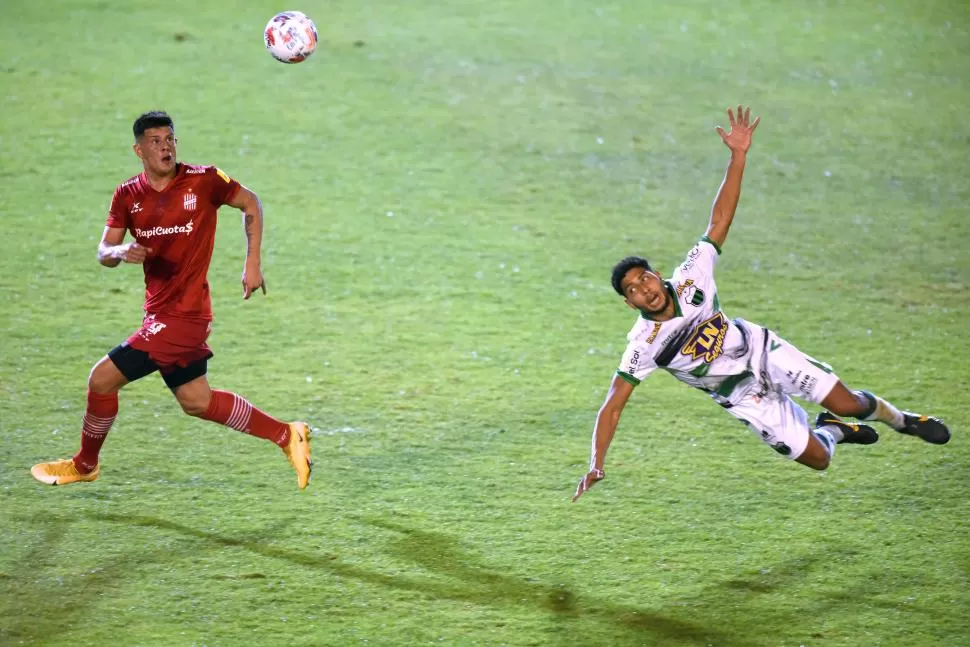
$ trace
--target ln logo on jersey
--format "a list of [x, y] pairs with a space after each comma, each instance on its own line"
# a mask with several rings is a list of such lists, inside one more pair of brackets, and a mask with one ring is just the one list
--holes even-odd
[[197, 202], [197, 197], [194, 193], [190, 192], [184, 195], [183, 202], [183, 206], [185, 211], [192, 211], [196, 210]]
[[710, 363], [722, 353], [724, 340], [728, 327], [728, 322], [723, 313], [719, 312], [697, 326], [684, 345], [681, 351], [684, 355], [689, 355], [695, 360], [703, 357], [705, 362]]

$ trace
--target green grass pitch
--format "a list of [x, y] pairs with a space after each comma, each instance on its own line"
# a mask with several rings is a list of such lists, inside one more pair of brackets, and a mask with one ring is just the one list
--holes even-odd
[[[970, 329], [970, 5], [956, 0], [679, 2], [500, 0], [444, 3], [306, 0], [298, 7], [258, 1], [3, 0], [0, 17], [0, 646], [400, 645], [833, 647], [970, 645], [970, 405], [967, 398]], [[820, 474], [781, 459], [704, 396], [658, 373], [637, 387], [607, 461], [608, 478], [573, 505], [569, 499], [587, 464], [592, 422], [623, 350], [632, 315], [609, 287], [609, 268], [622, 256], [640, 252], [668, 273], [702, 232], [729, 154], [713, 130], [739, 102], [763, 118], [750, 151], [740, 206], [716, 276], [725, 312], [764, 324], [834, 368], [851, 387], [872, 389], [900, 406], [942, 416], [955, 432], [951, 444], [938, 448], [883, 428], [873, 447], [839, 447], [830, 470]], [[240, 299], [244, 237], [237, 213], [222, 211], [210, 279], [216, 315], [210, 381], [285, 419], [308, 419], [316, 429], [312, 486], [301, 494], [282, 454], [269, 443], [185, 416], [156, 375], [122, 391], [120, 416], [105, 445], [97, 483], [47, 489], [29, 478], [32, 463], [71, 455], [77, 447], [88, 369], [139, 324], [143, 282], [138, 267], [101, 268], [94, 256], [112, 189], [141, 168], [130, 149], [132, 120], [150, 108], [175, 116], [183, 161], [217, 164], [260, 194], [267, 213], [263, 261], [269, 294]], [[305, 64], [284, 66], [264, 52], [260, 29], [281, 9], [301, 9], [318, 23], [320, 48]]]

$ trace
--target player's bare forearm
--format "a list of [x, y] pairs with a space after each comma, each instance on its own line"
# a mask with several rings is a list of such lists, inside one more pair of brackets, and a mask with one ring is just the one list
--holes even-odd
[[574, 502], [584, 493], [597, 482], [605, 477], [604, 466], [606, 454], [614, 436], [623, 409], [633, 390], [633, 385], [617, 374], [611, 384], [610, 390], [604, 403], [598, 413], [593, 433], [590, 462], [588, 471], [581, 480], [572, 498]]
[[600, 410], [593, 433], [592, 446], [589, 468], [587, 472], [580, 481], [572, 497], [573, 503], [577, 500], [596, 483], [605, 477], [604, 465], [606, 453], [612, 440], [619, 420], [620, 408], [613, 407], [608, 400]]
[[744, 169], [746, 162], [746, 153], [738, 151], [732, 151], [730, 161], [716, 196], [712, 209], [709, 225], [706, 234], [719, 247], [723, 245], [733, 220], [740, 197]]
[[263, 212], [261, 203], [258, 197], [255, 193], [249, 192], [251, 196], [242, 209], [243, 226], [247, 244], [247, 262], [254, 262], [259, 263], [261, 256], [261, 247], [263, 227]]
[[247, 253], [246, 262], [259, 264], [261, 255], [261, 248], [263, 225], [263, 211], [260, 199], [253, 191], [244, 186], [240, 185], [239, 189], [227, 204], [232, 207], [239, 209], [242, 213], [242, 220], [247, 246]]
[[593, 433], [589, 470], [603, 470], [607, 452], [614, 436], [619, 422], [621, 410], [606, 403], [599, 411]]
[[259, 289], [266, 294], [266, 287], [261, 268], [261, 248], [263, 225], [263, 211], [261, 203], [257, 195], [246, 187], [241, 186], [232, 200], [226, 204], [242, 210], [242, 219], [247, 245], [247, 251], [242, 276], [243, 298], [247, 299]]
[[261, 256], [261, 246], [263, 223], [263, 217], [261, 207], [255, 210], [243, 212], [243, 223], [247, 244], [247, 252], [246, 256], [247, 262], [252, 262], [259, 263]]
[[705, 235], [720, 248], [724, 243], [738, 204], [741, 190], [741, 185], [746, 159], [746, 154], [750, 147], [753, 134], [761, 120], [758, 116], [752, 121], [750, 117], [750, 108], [745, 109], [739, 105], [736, 114], [730, 107], [727, 112], [729, 118], [730, 130], [726, 131], [719, 126], [715, 129], [731, 153], [731, 159], [715, 200], [708, 229]]

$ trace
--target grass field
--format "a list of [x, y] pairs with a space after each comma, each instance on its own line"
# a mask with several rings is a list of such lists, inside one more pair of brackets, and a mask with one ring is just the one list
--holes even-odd
[[[0, 391], [0, 645], [93, 646], [259, 645], [970, 646], [970, 406], [966, 392], [970, 344], [970, 4], [950, 1], [670, 3], [471, 0], [461, 3], [188, 1], [6, 0], [0, 5]], [[613, 262], [639, 252], [669, 272], [703, 231], [729, 155], [712, 129], [739, 102], [761, 115], [736, 220], [718, 267], [719, 293], [727, 314], [760, 322], [832, 366], [851, 387], [872, 389], [900, 406], [944, 417], [955, 432], [951, 444], [938, 448], [880, 427], [884, 438], [872, 447], [840, 447], [827, 473], [783, 461], [705, 396], [658, 373], [637, 388], [607, 461], [608, 478], [574, 505], [569, 499], [587, 464], [591, 427], [634, 320], [608, 285]], [[47, 489], [29, 478], [32, 463], [72, 455], [77, 446], [88, 369], [139, 324], [143, 287], [139, 268], [103, 269], [94, 257], [113, 187], [141, 169], [130, 149], [132, 119], [153, 108], [175, 116], [183, 161], [217, 164], [260, 194], [266, 211], [264, 269], [270, 293], [245, 302], [239, 296], [244, 240], [238, 214], [223, 210], [210, 277], [216, 314], [210, 380], [284, 419], [308, 419], [316, 429], [314, 482], [301, 494], [283, 455], [267, 442], [185, 416], [156, 375], [125, 388], [97, 483]], [[281, 66], [262, 49], [260, 29], [274, 12], [295, 7], [317, 20], [321, 47], [304, 65]]]

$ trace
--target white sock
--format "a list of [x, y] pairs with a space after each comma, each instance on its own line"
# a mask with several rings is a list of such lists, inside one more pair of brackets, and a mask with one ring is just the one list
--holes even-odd
[[830, 425], [819, 427], [812, 431], [825, 448], [828, 454], [830, 459], [834, 456], [836, 444], [843, 438], [843, 434], [841, 430]]
[[867, 416], [858, 419], [868, 421], [877, 421], [882, 422], [896, 430], [902, 430], [905, 426], [905, 422], [903, 414], [890, 403], [880, 397], [865, 391], [860, 392], [874, 404], [873, 411]]

